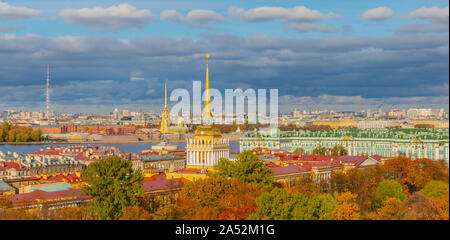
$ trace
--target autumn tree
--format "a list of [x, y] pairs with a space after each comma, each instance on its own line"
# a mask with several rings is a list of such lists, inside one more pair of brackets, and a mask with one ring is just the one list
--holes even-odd
[[336, 156], [343, 156], [348, 154], [348, 152], [346, 148], [341, 145], [335, 145], [334, 147], [329, 150], [331, 154], [331, 155]]
[[343, 193], [338, 193], [335, 195], [335, 199], [337, 203], [336, 209], [332, 212], [333, 219], [336, 220], [358, 220], [360, 215], [359, 213], [360, 209], [357, 203], [356, 204], [357, 196], [358, 195], [348, 192], [341, 192]]
[[225, 192], [231, 187], [231, 181], [225, 178], [221, 177], [214, 177], [210, 178], [202, 179], [195, 181], [189, 183], [180, 191], [177, 203], [178, 206], [182, 208], [183, 214], [183, 218], [188, 219], [202, 219], [201, 217], [202, 213], [204, 215], [205, 208], [210, 208], [215, 211], [207, 210], [210, 215], [209, 220], [216, 219], [219, 213], [225, 209], [225, 205], [219, 200], [224, 197]]
[[401, 220], [403, 217], [401, 211], [402, 205], [402, 201], [401, 201], [397, 198], [387, 198], [383, 203], [382, 207], [379, 208], [373, 218], [373, 220]]
[[440, 220], [445, 219], [445, 213], [437, 205], [434, 201], [422, 193], [416, 192], [411, 195], [403, 202], [401, 214], [404, 215], [404, 219], [419, 220]]
[[321, 192], [321, 190], [319, 186], [314, 182], [312, 177], [308, 176], [309, 177], [304, 177], [300, 179], [296, 180], [292, 180], [289, 182], [290, 188], [294, 193], [299, 193], [309, 196], [307, 197], [311, 197]]
[[279, 220], [289, 220], [293, 218], [294, 208], [298, 211], [306, 212], [307, 211], [300, 208], [306, 209], [308, 198], [306, 195], [300, 194], [291, 195], [289, 192], [282, 188], [275, 188], [271, 191], [262, 193], [256, 200], [257, 210], [257, 214], [264, 219]]
[[425, 185], [429, 182], [433, 180], [441, 181], [449, 183], [449, 173], [448, 169], [445, 169], [439, 162], [428, 159], [417, 159], [413, 161], [415, 165], [418, 170], [417, 182], [418, 188], [424, 188]]
[[396, 158], [391, 158], [387, 160], [382, 167], [383, 169], [383, 178], [390, 180], [395, 180], [402, 184], [402, 186], [406, 189], [411, 193], [412, 193], [420, 189], [418, 182], [419, 170], [414, 162], [410, 158], [402, 157], [394, 157]]
[[127, 206], [122, 209], [122, 214], [119, 220], [151, 220], [151, 214], [142, 207], [134, 206]]
[[307, 209], [307, 213], [304, 219], [305, 220], [331, 220], [332, 218], [332, 212], [335, 210], [336, 206], [336, 202], [332, 195], [328, 194], [324, 193], [326, 194], [317, 194], [313, 196], [313, 197], [309, 199]]
[[267, 186], [273, 184], [274, 175], [273, 171], [266, 167], [259, 157], [250, 151], [244, 151], [238, 155], [236, 160], [232, 161], [221, 159], [218, 166], [216, 167], [217, 173], [216, 175], [224, 177], [226, 176], [234, 178], [246, 182], [254, 182], [262, 186]]
[[91, 206], [91, 210], [95, 217], [106, 220], [113, 220], [121, 218], [123, 208], [129, 206], [139, 206], [139, 199], [144, 193], [141, 184], [143, 177], [141, 171], [132, 171], [132, 162], [116, 157], [110, 157], [93, 163], [89, 164], [87, 169], [82, 171], [82, 178], [88, 185], [83, 185], [82, 189], [85, 194], [92, 196], [93, 200]]
[[317, 194], [310, 198], [306, 195], [299, 193], [290, 193], [284, 189], [280, 188], [275, 188], [271, 191], [262, 193], [256, 200], [257, 209], [256, 214], [249, 216], [249, 219], [258, 219], [287, 220], [291, 219], [300, 220], [318, 220], [331, 219], [331, 213], [334, 209], [336, 205], [335, 201], [331, 195], [327, 194]]
[[393, 180], [385, 180], [381, 182], [378, 185], [376, 193], [376, 198], [375, 200], [377, 201], [378, 205], [381, 205], [383, 201], [384, 201], [389, 198], [396, 198], [402, 201], [406, 198], [405, 194], [403, 192], [402, 187], [397, 181]]
[[313, 150], [313, 155], [330, 155], [330, 149], [326, 147], [324, 147], [320, 145], [318, 147]]
[[220, 201], [223, 202], [224, 209], [219, 215], [219, 219], [229, 219], [240, 220], [245, 219], [252, 213], [253, 213], [256, 207], [255, 200], [262, 192], [264, 190], [255, 183], [242, 182], [238, 180], [231, 180], [231, 184], [230, 188], [225, 191], [224, 195]]
[[331, 189], [333, 193], [335, 192], [340, 193], [348, 191], [351, 187], [350, 185], [349, 178], [346, 173], [345, 173], [342, 171], [333, 171], [331, 175], [330, 181]]
[[445, 194], [448, 190], [449, 188], [449, 184], [448, 182], [438, 181], [431, 181], [427, 183], [422, 191], [422, 193], [426, 195], [428, 197], [434, 199], [439, 199], [443, 198]]
[[298, 148], [297, 148], [292, 152], [295, 154], [299, 155], [303, 155], [304, 151], [304, 149], [300, 147]]
[[350, 169], [347, 173], [349, 183], [348, 187], [349, 187], [350, 192], [357, 194], [357, 202], [362, 212], [368, 212], [374, 210], [374, 200], [376, 196], [376, 192], [378, 184], [383, 180], [382, 173], [382, 169], [378, 166], [373, 167], [360, 169], [354, 168], [355, 169]]

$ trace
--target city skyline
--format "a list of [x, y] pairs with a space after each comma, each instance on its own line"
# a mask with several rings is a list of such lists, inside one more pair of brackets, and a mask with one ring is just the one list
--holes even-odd
[[[160, 91], [167, 79], [169, 92], [177, 87], [192, 91], [192, 80], [204, 81], [203, 60], [205, 52], [212, 52], [210, 72], [215, 88], [223, 92], [225, 88], [279, 88], [279, 111], [289, 112], [295, 109], [330, 109], [338, 111], [358, 111], [362, 109], [395, 108], [443, 108], [448, 111], [448, 1], [398, 1], [394, 2], [384, 1], [326, 3], [322, 1], [254, 1], [240, 3], [236, 1], [220, 2], [192, 1], [189, 5], [173, 2], [169, 3], [138, 1], [79, 1], [75, 2], [49, 1], [30, 2], [20, 1], [0, 1], [0, 60], [1, 64], [0, 89], [0, 110], [12, 109], [34, 111], [46, 110], [45, 85], [47, 64], [51, 65], [51, 108], [56, 112], [110, 113], [116, 108], [159, 112], [162, 108], [164, 92]], [[108, 13], [114, 13], [124, 21], [119, 21]]]

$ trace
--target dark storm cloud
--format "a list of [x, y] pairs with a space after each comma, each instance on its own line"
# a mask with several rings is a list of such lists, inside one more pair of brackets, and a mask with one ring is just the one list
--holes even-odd
[[432, 34], [409, 36], [402, 35], [379, 38], [349, 37], [325, 37], [317, 39], [296, 39], [276, 38], [265, 35], [243, 37], [220, 35], [204, 35], [202, 40], [165, 38], [156, 36], [132, 39], [118, 39], [111, 37], [46, 37], [35, 35], [22, 36], [8, 35], [0, 36], [0, 101], [4, 103], [18, 101], [42, 101], [46, 64], [51, 64], [52, 99], [61, 103], [94, 104], [112, 105], [122, 103], [149, 102], [161, 98], [164, 79], [169, 80], [169, 89], [181, 87], [191, 89], [193, 80], [204, 80], [205, 70], [204, 53], [211, 52], [210, 72], [213, 87], [221, 90], [225, 88], [279, 88], [280, 95], [294, 95], [300, 97], [316, 97], [325, 95], [348, 96], [359, 96], [363, 98], [433, 97], [448, 96], [449, 69], [448, 71], [449, 39], [447, 34]]

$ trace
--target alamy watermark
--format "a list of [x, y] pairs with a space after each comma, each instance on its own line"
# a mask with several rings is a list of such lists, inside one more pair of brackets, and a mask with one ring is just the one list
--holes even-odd
[[[225, 89], [225, 99], [219, 90], [212, 88], [209, 89], [209, 94], [211, 99], [210, 106], [212, 113], [212, 117], [204, 116], [204, 109], [201, 107], [205, 105], [205, 91], [202, 93], [200, 81], [193, 81], [192, 99], [189, 90], [179, 88], [173, 90], [170, 94], [170, 101], [174, 101], [178, 102], [170, 109], [170, 116], [176, 116], [181, 114], [184, 120], [188, 120], [192, 123], [197, 124], [203, 123], [228, 124], [243, 124], [246, 120], [250, 124], [254, 124], [258, 123], [265, 124], [269, 124], [273, 126], [278, 124], [278, 89], [271, 89], [268, 91], [265, 89], [253, 89], [249, 88], [244, 91], [240, 88], [236, 89]], [[267, 102], [267, 94], [270, 94], [269, 102]]]

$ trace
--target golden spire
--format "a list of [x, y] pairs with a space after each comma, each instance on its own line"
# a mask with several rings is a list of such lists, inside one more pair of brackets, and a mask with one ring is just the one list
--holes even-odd
[[160, 132], [164, 134], [169, 132], [170, 122], [170, 114], [167, 108], [167, 79], [165, 82], [165, 100], [164, 109], [161, 116], [161, 121]]
[[210, 54], [208, 53], [205, 55], [206, 59], [206, 75], [205, 94], [205, 104], [204, 113], [204, 117], [212, 117], [213, 115], [211, 110], [210, 101], [210, 97], [209, 82], [209, 78], [208, 61]]
[[165, 82], [165, 102], [164, 109], [167, 109], [167, 79]]

